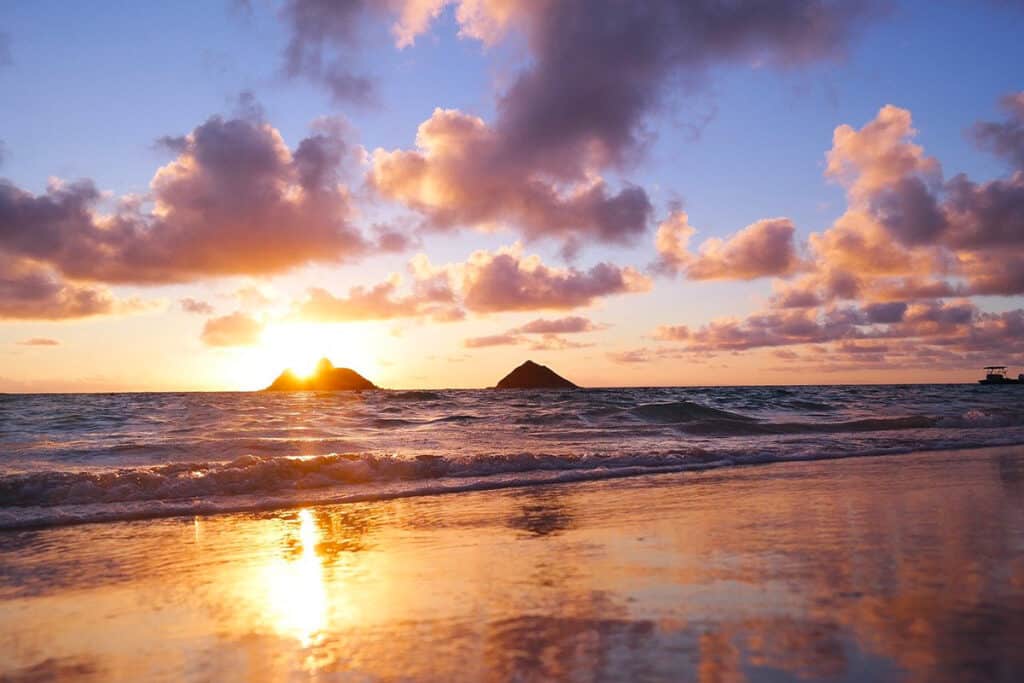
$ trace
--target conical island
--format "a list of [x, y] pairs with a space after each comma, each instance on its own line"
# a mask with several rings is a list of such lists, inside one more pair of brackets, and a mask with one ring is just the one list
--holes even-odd
[[317, 365], [315, 372], [309, 378], [302, 378], [289, 369], [281, 373], [265, 391], [304, 391], [309, 390], [318, 391], [353, 390], [373, 389], [378, 388], [374, 384], [353, 370], [346, 368], [335, 368], [327, 358], [322, 358]]
[[499, 381], [495, 388], [500, 389], [562, 389], [579, 388], [577, 385], [562, 377], [547, 367], [528, 360]]

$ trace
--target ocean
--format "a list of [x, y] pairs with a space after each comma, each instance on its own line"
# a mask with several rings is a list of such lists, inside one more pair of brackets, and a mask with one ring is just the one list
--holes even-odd
[[159, 393], [0, 395], [0, 530], [284, 508], [613, 478], [797, 460], [816, 460], [1024, 444], [1024, 389], [1015, 386], [943, 385], [869, 385], [857, 386], [635, 388], [556, 391], [430, 390], [311, 393]]

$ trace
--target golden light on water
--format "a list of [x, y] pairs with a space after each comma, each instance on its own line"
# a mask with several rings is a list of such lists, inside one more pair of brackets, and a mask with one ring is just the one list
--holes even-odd
[[304, 648], [317, 644], [327, 626], [328, 599], [321, 561], [317, 553], [319, 535], [312, 513], [307, 509], [303, 509], [298, 513], [300, 553], [296, 560], [275, 559], [267, 568], [267, 602], [270, 619], [274, 627], [280, 634], [295, 637]]

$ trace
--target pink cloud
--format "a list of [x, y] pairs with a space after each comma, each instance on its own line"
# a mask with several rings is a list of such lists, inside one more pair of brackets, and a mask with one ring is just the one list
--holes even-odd
[[[715, 0], [681, 3], [670, 0], [648, 1], [640, 12], [631, 3], [570, 0], [559, 2], [526, 2], [506, 0], [408, 0], [389, 4], [398, 17], [394, 30], [399, 46], [408, 45], [429, 27], [444, 6], [453, 5], [462, 34], [492, 44], [511, 32], [522, 37], [532, 59], [497, 99], [496, 115], [492, 124], [455, 110], [438, 110], [420, 126], [414, 150], [376, 151], [371, 182], [383, 194], [424, 214], [432, 227], [513, 225], [528, 241], [548, 236], [562, 241], [567, 254], [592, 241], [616, 244], [630, 243], [645, 231], [652, 208], [645, 191], [628, 185], [617, 191], [609, 190], [599, 174], [605, 168], [625, 169], [641, 157], [649, 137], [643, 127], [647, 116], [660, 104], [668, 82], [695, 84], [708, 66], [737, 61], [789, 66], [841, 55], [850, 36], [878, 13], [876, 2], [856, 0], [821, 3], [814, 0], [785, 0], [773, 3], [771, 13], [755, 0], [723, 4]], [[351, 34], [353, 22], [344, 20], [339, 39]], [[352, 6], [347, 4], [334, 18], [343, 21]], [[316, 30], [333, 25], [326, 20]]]
[[[986, 353], [1013, 355], [1021, 345], [1005, 332], [1016, 327], [1020, 311], [992, 314], [982, 311], [969, 297], [980, 295], [1015, 296], [1024, 291], [1024, 168], [1016, 168], [1006, 177], [980, 183], [961, 174], [945, 181], [940, 163], [916, 143], [910, 111], [888, 105], [859, 130], [845, 125], [836, 128], [825, 174], [846, 188], [848, 208], [826, 231], [810, 235], [808, 265], [795, 277], [776, 280], [768, 309], [741, 319], [719, 319], [674, 338], [666, 325], [655, 330], [655, 339], [683, 344], [690, 352], [818, 345], [845, 359], [840, 366], [886, 358], [905, 362], [912, 347], [952, 362], [973, 362]], [[1004, 100], [1007, 122], [977, 125], [972, 132], [982, 143], [1014, 163], [1016, 135], [1024, 120], [1024, 111], [1016, 94]], [[676, 268], [687, 268], [696, 257], [685, 250], [692, 231], [683, 217], [674, 216], [659, 234], [661, 252], [675, 257]], [[886, 343], [867, 344], [870, 339], [886, 339]], [[725, 253], [725, 241], [713, 252]]]
[[651, 281], [633, 268], [624, 268], [608, 263], [600, 263], [587, 270], [572, 268], [555, 268], [544, 265], [537, 256], [523, 257], [513, 248], [495, 252], [478, 251], [473, 254], [463, 268], [462, 291], [466, 307], [471, 311], [485, 313], [522, 310], [562, 310], [589, 306], [599, 299], [613, 295], [650, 291]]
[[157, 284], [188, 281], [213, 276], [279, 273], [311, 262], [336, 263], [357, 258], [375, 249], [350, 222], [350, 197], [338, 181], [341, 166], [345, 163], [349, 143], [339, 136], [342, 128], [328, 121], [316, 123], [314, 133], [290, 151], [277, 130], [258, 118], [224, 119], [215, 115], [184, 137], [163, 139], [162, 146], [176, 151], [177, 157], [155, 173], [148, 198], [123, 197], [113, 213], [101, 213], [102, 195], [92, 182], [54, 183], [38, 196], [0, 180], [0, 253], [45, 262], [70, 279], [122, 283]]
[[429, 226], [435, 229], [474, 226], [489, 230], [496, 226], [513, 225], [528, 240], [550, 237], [563, 240], [571, 252], [582, 240], [624, 244], [645, 230], [652, 208], [644, 190], [628, 186], [613, 194], [599, 178], [576, 183], [565, 189], [529, 169], [509, 165], [499, 148], [500, 138], [481, 119], [453, 110], [438, 110], [419, 127], [416, 150], [374, 151], [370, 183], [384, 196], [402, 202], [427, 216]]
[[[322, 288], [313, 288], [294, 306], [294, 315], [310, 320], [329, 321], [384, 320], [403, 318], [430, 318], [437, 322], [462, 321], [467, 310], [479, 314], [539, 310], [567, 310], [589, 306], [608, 296], [649, 291], [651, 281], [633, 268], [600, 263], [586, 270], [549, 267], [537, 256], [523, 257], [518, 245], [493, 252], [475, 251], [466, 262], [434, 267], [423, 253], [410, 260], [409, 269], [412, 276], [408, 289], [404, 291], [401, 278], [397, 276], [373, 286], [354, 286], [343, 296], [337, 296]], [[584, 317], [572, 316], [554, 320], [539, 319], [507, 333], [511, 335], [542, 333], [546, 330], [564, 333], [586, 331], [599, 328]]]
[[24, 260], [6, 257], [0, 251], [0, 319], [19, 320], [65, 320], [112, 314], [127, 311], [136, 307], [136, 302], [120, 302], [104, 287], [74, 284], [61, 279], [49, 269]]
[[751, 224], [726, 239], [711, 238], [704, 241], [696, 254], [689, 251], [688, 242], [696, 231], [689, 223], [686, 213], [677, 209], [657, 228], [656, 245], [659, 255], [659, 266], [664, 270], [681, 272], [690, 280], [749, 280], [769, 276], [786, 276], [796, 271], [800, 264], [794, 241], [795, 228], [790, 220], [785, 218], [764, 219]]

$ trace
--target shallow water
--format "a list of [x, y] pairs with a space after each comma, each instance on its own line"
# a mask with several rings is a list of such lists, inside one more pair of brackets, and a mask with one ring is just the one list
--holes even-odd
[[1024, 443], [1024, 388], [969, 385], [895, 385], [883, 386], [666, 388], [565, 391], [386, 391], [282, 394], [226, 393], [47, 395], [0, 395], [0, 528], [7, 528], [286, 507], [304, 503], [336, 502], [605, 478], [787, 460], [827, 458]]
[[1024, 449], [1014, 448], [772, 465], [269, 512], [0, 532], [0, 680], [220, 681], [224, 680], [623, 681], [1017, 681], [1024, 680]]

